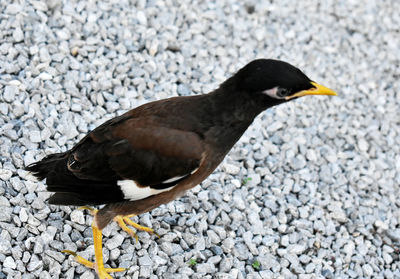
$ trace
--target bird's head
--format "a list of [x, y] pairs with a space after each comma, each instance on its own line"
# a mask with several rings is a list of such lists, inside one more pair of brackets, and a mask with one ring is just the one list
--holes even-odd
[[254, 98], [255, 93], [258, 99], [261, 99], [267, 103], [273, 105], [282, 103], [302, 96], [311, 95], [337, 95], [334, 91], [315, 82], [308, 78], [302, 71], [286, 62], [270, 59], [258, 59], [249, 63], [236, 73], [232, 78], [232, 80], [237, 88], [239, 88], [241, 92], [245, 92]]

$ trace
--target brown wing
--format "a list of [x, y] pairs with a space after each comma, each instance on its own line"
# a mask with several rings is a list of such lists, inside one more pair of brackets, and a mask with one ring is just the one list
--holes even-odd
[[142, 185], [157, 185], [168, 179], [188, 174], [199, 166], [204, 147], [200, 137], [193, 132], [164, 127], [158, 123], [157, 117], [148, 117], [146, 118], [129, 118], [114, 125], [105, 125], [98, 128], [88, 135], [86, 139], [77, 145], [71, 153], [68, 165], [73, 174], [79, 178], [95, 180], [133, 179]]
[[[58, 158], [52, 165], [51, 170], [44, 175], [47, 179], [48, 190], [56, 193], [51, 197], [50, 202], [56, 204], [101, 204], [122, 201], [126, 198], [118, 183], [122, 180], [131, 180], [140, 187], [149, 186], [153, 189], [161, 190], [170, 187], [191, 175], [199, 166], [204, 148], [204, 144], [196, 133], [189, 131], [184, 131], [164, 125], [162, 119], [156, 116], [134, 117], [126, 114], [108, 121], [91, 132], [72, 149]], [[36, 165], [36, 167], [45, 166], [46, 158]]]

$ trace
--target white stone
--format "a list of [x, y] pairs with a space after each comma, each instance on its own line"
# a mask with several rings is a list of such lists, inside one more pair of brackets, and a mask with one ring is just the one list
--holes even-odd
[[4, 94], [3, 97], [5, 101], [10, 103], [14, 101], [15, 100], [15, 96], [19, 93], [18, 87], [17, 86], [9, 85], [10, 86], [6, 86], [4, 90]]
[[143, 11], [138, 11], [137, 14], [137, 19], [141, 25], [147, 25], [147, 19]]
[[142, 257], [141, 257], [138, 259], [140, 267], [141, 266], [152, 266], [153, 264], [153, 262], [149, 256], [150, 255], [146, 255]]
[[223, 171], [229, 174], [235, 175], [239, 174], [240, 168], [234, 165], [226, 163], [222, 164], [222, 167]]
[[20, 42], [24, 40], [24, 34], [21, 28], [19, 27], [17, 27], [14, 31], [13, 33], [13, 37], [16, 43]]
[[22, 208], [21, 209], [19, 213], [19, 217], [21, 222], [26, 223], [28, 220], [28, 215], [29, 217], [27, 210], [28, 209]]
[[43, 80], [51, 80], [53, 78], [52, 75], [46, 72], [42, 72], [41, 74], [40, 72], [39, 78]]
[[123, 242], [125, 238], [121, 234], [117, 234], [106, 242], [105, 245], [108, 248], [106, 249], [112, 250], [120, 246]]
[[0, 179], [4, 181], [5, 181], [9, 180], [12, 176], [13, 172], [11, 170], [7, 169], [0, 169]]
[[363, 139], [360, 139], [358, 143], [358, 148], [359, 146], [360, 150], [364, 152], [368, 150], [369, 146], [367, 141], [366, 140], [362, 138]]
[[30, 132], [29, 137], [31, 142], [38, 143], [42, 141], [40, 131], [36, 130], [34, 130]]
[[1, 206], [8, 207], [10, 206], [10, 203], [6, 197], [2, 196], [0, 196], [0, 208]]
[[16, 269], [16, 264], [13, 258], [9, 256], [7, 257], [6, 257], [3, 263], [3, 266], [6, 268]]
[[21, 12], [22, 8], [22, 6], [16, 3], [13, 3], [6, 5], [5, 13], [8, 14], [16, 14], [20, 12]]
[[70, 215], [71, 221], [76, 223], [79, 224], [84, 225], [85, 223], [85, 218], [83, 213], [82, 210], [75, 210], [73, 211], [72, 211]]
[[364, 277], [365, 276], [369, 277], [373, 275], [374, 272], [372, 267], [368, 264], [366, 264], [362, 266], [362, 269], [364, 273]]

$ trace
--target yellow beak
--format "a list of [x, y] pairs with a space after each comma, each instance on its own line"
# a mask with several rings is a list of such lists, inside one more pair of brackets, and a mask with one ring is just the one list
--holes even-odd
[[307, 90], [303, 90], [296, 93], [292, 95], [285, 97], [286, 100], [289, 100], [296, 97], [300, 97], [308, 95], [328, 95], [337, 96], [337, 93], [330, 89], [326, 87], [321, 85], [314, 82], [311, 82], [311, 84], [316, 88], [312, 88]]

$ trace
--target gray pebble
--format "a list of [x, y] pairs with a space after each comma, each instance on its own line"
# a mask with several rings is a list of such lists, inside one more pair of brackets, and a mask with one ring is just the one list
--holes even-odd
[[215, 271], [215, 266], [209, 263], [201, 263], [196, 265], [196, 272], [202, 274], [210, 273], [214, 273]]
[[4, 90], [4, 94], [3, 97], [5, 101], [10, 103], [14, 101], [15, 97], [19, 92], [18, 87], [16, 86], [10, 85], [12, 86], [6, 86]]
[[6, 15], [7, 14], [11, 14], [14, 15], [22, 11], [22, 6], [16, 3], [12, 3], [8, 5], [7, 6], [5, 10]]
[[0, 222], [9, 222], [11, 221], [12, 213], [12, 208], [11, 208], [7, 206], [0, 206]]
[[395, 229], [393, 230], [389, 230], [386, 232], [387, 234], [393, 241], [400, 242], [400, 229]]
[[16, 269], [16, 264], [13, 258], [9, 256], [8, 257], [7, 256], [3, 262], [3, 267], [5, 268]]
[[264, 255], [262, 256], [258, 256], [257, 259], [260, 262], [262, 269], [270, 269], [275, 267], [279, 267], [279, 263], [274, 256], [270, 255]]
[[365, 276], [369, 277], [373, 275], [373, 271], [374, 272], [372, 267], [368, 264], [366, 264], [362, 266], [362, 268], [364, 275]]
[[1, 238], [0, 239], [0, 253], [5, 255], [9, 255], [11, 252], [11, 245], [10, 241], [5, 240], [7, 239]]
[[36, 255], [32, 255], [32, 256], [27, 266], [27, 270], [30, 272], [33, 272], [43, 267], [43, 263]]
[[72, 222], [83, 225], [84, 223], [85, 225], [85, 220], [83, 211], [81, 210], [75, 210], [71, 212], [70, 217]]
[[234, 259], [226, 257], [228, 258], [223, 258], [220, 263], [219, 266], [219, 270], [222, 272], [229, 272], [231, 269], [233, 265], [233, 260]]
[[139, 260], [139, 265], [142, 266], [152, 266], [153, 264], [153, 262], [149, 256], [150, 255], [146, 255], [142, 257], [141, 257], [137, 260]]
[[5, 103], [0, 103], [0, 113], [4, 115], [7, 115], [8, 113], [8, 108], [9, 106]]
[[0, 169], [0, 176], [1, 180], [5, 181], [9, 180], [12, 176], [12, 171], [7, 169]]
[[14, 30], [13, 34], [13, 38], [15, 41], [16, 42], [20, 42], [24, 40], [24, 34], [21, 28], [19, 27], [18, 27]]
[[226, 253], [230, 253], [235, 244], [235, 241], [231, 238], [225, 238], [227, 239], [223, 240], [221, 247], [224, 251]]
[[29, 137], [30, 141], [34, 143], [38, 143], [42, 141], [40, 131], [36, 130], [32, 131], [31, 130]]

